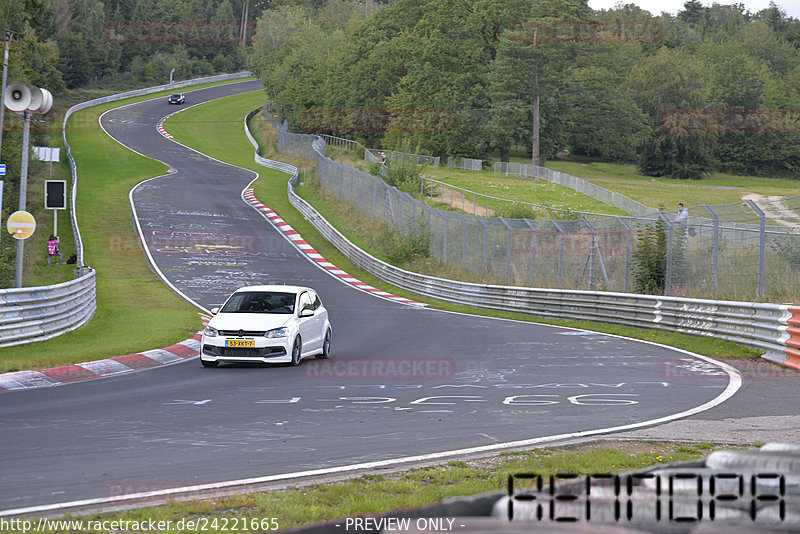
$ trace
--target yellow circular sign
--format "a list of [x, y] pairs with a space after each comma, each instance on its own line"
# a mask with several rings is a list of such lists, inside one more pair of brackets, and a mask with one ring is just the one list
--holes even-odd
[[35, 218], [29, 213], [25, 211], [17, 211], [9, 216], [7, 220], [7, 227], [8, 231], [14, 238], [22, 240], [29, 238], [34, 233], [36, 226]]

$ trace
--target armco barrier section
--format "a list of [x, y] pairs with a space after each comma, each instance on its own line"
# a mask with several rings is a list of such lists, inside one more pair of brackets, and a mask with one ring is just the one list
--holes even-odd
[[52, 338], [80, 327], [87, 323], [94, 313], [96, 308], [95, 271], [90, 272], [71, 281], [55, 285], [40, 287], [4, 289], [0, 290], [0, 347], [9, 347]]
[[[506, 312], [517, 312], [552, 318], [597, 321], [644, 328], [652, 328], [735, 341], [764, 351], [764, 359], [800, 370], [800, 306], [760, 303], [696, 299], [623, 293], [485, 285], [439, 278], [406, 271], [373, 257], [349, 241], [307, 202], [293, 192], [299, 174], [296, 167], [258, 156], [258, 144], [249, 132], [246, 120], [245, 129], [256, 150], [255, 163], [289, 173], [288, 193], [290, 201], [319, 232], [360, 268], [386, 282], [415, 293], [458, 304]], [[317, 138], [310, 144], [317, 154], [324, 158], [324, 140]], [[248, 115], [248, 119], [255, 114], [257, 110]]]

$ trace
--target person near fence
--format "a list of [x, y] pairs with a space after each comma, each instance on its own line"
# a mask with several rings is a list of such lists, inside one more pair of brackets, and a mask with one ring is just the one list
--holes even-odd
[[380, 155], [380, 170], [379, 172], [382, 177], [385, 173], [386, 168], [388, 164], [387, 157], [385, 152], [381, 152]]
[[57, 255], [59, 259], [59, 264], [63, 264], [63, 259], [62, 255], [59, 250], [59, 244], [60, 240], [56, 235], [51, 234], [47, 242], [48, 265], [50, 265], [52, 260], [53, 256]]
[[685, 207], [683, 203], [678, 203], [678, 211], [676, 216], [674, 220], [674, 223], [682, 224], [686, 224], [689, 216], [688, 211]]

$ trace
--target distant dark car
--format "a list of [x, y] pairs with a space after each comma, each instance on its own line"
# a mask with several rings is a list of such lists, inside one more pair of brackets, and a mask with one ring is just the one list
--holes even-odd
[[171, 104], [183, 104], [185, 100], [185, 95], [182, 93], [177, 93], [171, 95], [168, 100], [170, 105]]

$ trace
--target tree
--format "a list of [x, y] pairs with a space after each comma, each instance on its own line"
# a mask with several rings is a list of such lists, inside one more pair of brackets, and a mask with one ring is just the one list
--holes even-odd
[[628, 89], [640, 107], [650, 118], [649, 132], [643, 139], [639, 147], [639, 170], [645, 174], [653, 176], [668, 176], [681, 179], [699, 179], [713, 169], [712, 149], [714, 142], [714, 135], [685, 132], [661, 127], [660, 121], [662, 113], [677, 110], [700, 110], [703, 105], [705, 89], [702, 79], [700, 65], [695, 59], [680, 52], [663, 48], [654, 57], [642, 59], [632, 70], [628, 83]]

